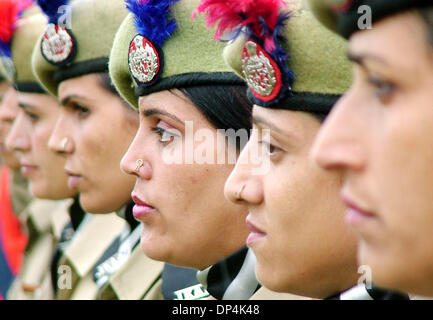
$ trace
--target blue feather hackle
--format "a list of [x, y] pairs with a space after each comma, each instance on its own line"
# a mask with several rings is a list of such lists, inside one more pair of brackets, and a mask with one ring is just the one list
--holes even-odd
[[177, 28], [177, 24], [175, 19], [171, 13], [170, 7], [179, 0], [125, 0], [128, 11], [129, 9], [134, 15], [135, 25], [138, 33], [144, 36], [161, 47], [166, 40]]
[[37, 0], [37, 3], [44, 13], [48, 18], [48, 23], [58, 24], [59, 19], [64, 13], [64, 10], [60, 9], [59, 11], [60, 6], [68, 5], [70, 1], [68, 0]]
[[287, 62], [289, 58], [289, 53], [282, 48], [281, 44], [284, 40], [284, 27], [287, 21], [290, 17], [290, 12], [284, 12], [279, 14], [276, 25], [272, 33], [271, 32], [272, 41], [274, 48], [270, 50], [273, 57], [278, 63], [283, 72], [286, 77], [287, 84], [292, 85], [295, 79], [294, 71], [288, 67], [288, 63]]
[[7, 42], [0, 41], [0, 56], [5, 56], [11, 58], [12, 54], [11, 55], [10, 43], [5, 43]]

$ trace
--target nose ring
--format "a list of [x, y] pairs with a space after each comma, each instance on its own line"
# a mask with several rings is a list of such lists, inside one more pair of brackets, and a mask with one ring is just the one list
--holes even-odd
[[65, 152], [66, 150], [67, 145], [69, 141], [70, 140], [66, 137], [64, 137], [61, 142], [62, 151]]
[[135, 170], [137, 173], [142, 166], [143, 166], [144, 162], [144, 160], [142, 159], [137, 159], [136, 162], [136, 166]]

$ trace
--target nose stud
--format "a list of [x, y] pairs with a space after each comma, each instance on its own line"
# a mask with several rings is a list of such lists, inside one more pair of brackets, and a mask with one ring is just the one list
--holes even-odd
[[65, 152], [66, 150], [67, 145], [69, 141], [70, 140], [66, 137], [64, 137], [61, 142], [62, 151]]
[[143, 166], [144, 162], [144, 160], [142, 159], [137, 159], [136, 162], [136, 166], [135, 170], [137, 173], [142, 166]]

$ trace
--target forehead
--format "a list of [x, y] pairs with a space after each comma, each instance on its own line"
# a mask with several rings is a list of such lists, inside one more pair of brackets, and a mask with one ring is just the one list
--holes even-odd
[[157, 109], [164, 112], [169, 113], [184, 121], [190, 120], [195, 121], [203, 121], [207, 122], [204, 116], [198, 107], [194, 105], [194, 104], [191, 100], [178, 90], [172, 90], [170, 91], [166, 90], [147, 95], [139, 98], [139, 107], [141, 112], [143, 112], [152, 109]]
[[254, 105], [253, 110], [253, 120], [266, 128], [268, 127], [272, 130], [275, 131], [284, 136], [297, 139], [301, 141], [305, 141], [305, 139], [309, 139], [316, 134], [320, 126], [320, 122], [310, 114], [306, 112], [278, 109], [266, 108]]
[[356, 55], [373, 55], [380, 58], [390, 65], [400, 66], [405, 69], [412, 69], [417, 66], [421, 68], [421, 63], [427, 62], [428, 50], [426, 34], [421, 18], [416, 14], [412, 12], [407, 12], [400, 14], [391, 16], [375, 23], [372, 28], [357, 32], [350, 38], [349, 51]]
[[86, 95], [86, 93], [90, 95], [94, 94], [98, 88], [102, 88], [97, 74], [89, 74], [78, 77], [72, 78], [63, 81], [59, 84], [58, 91], [59, 97], [75, 93], [79, 93], [82, 95]]

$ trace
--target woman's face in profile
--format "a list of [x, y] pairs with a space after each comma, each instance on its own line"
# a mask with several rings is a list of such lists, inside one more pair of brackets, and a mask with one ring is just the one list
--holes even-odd
[[[222, 146], [216, 143], [219, 133], [189, 99], [178, 90], [157, 92], [140, 98], [139, 104], [140, 126], [134, 140], [123, 158], [121, 165], [122, 169], [136, 178], [136, 183], [132, 195], [135, 203], [134, 214], [135, 218], [143, 223], [144, 228], [141, 239], [141, 246], [146, 255], [153, 259], [202, 270], [239, 249], [244, 245], [248, 230], [245, 225], [246, 207], [232, 203], [224, 197], [224, 184], [234, 165], [227, 161], [217, 164], [217, 154], [225, 156], [229, 150], [236, 152], [235, 147], [226, 143]], [[208, 160], [200, 164], [198, 160], [203, 153], [212, 154]]]
[[18, 92], [18, 102], [20, 110], [9, 133], [7, 140], [7, 144], [8, 148], [14, 150], [16, 155], [20, 162], [22, 175], [29, 179], [30, 188], [33, 195], [39, 198], [50, 199], [62, 199], [72, 197], [77, 193], [75, 189], [69, 189], [67, 185], [67, 175], [64, 170], [65, 160], [61, 155], [57, 154], [48, 148], [48, 141], [56, 123], [60, 107], [56, 99], [50, 95], [37, 93], [26, 93]]
[[7, 81], [3, 81], [0, 86], [0, 157], [0, 161], [13, 170], [18, 170], [20, 167], [18, 159], [15, 157], [14, 152], [6, 147], [6, 141], [7, 137], [15, 119], [19, 112], [18, 101], [18, 95], [14, 88]]
[[[356, 256], [356, 239], [344, 223], [344, 206], [339, 197], [341, 175], [327, 172], [312, 163], [309, 158], [309, 152], [321, 122], [310, 114], [305, 112], [282, 110], [253, 106], [253, 133], [237, 162], [236, 166], [225, 186], [225, 192], [228, 198], [247, 205], [249, 210], [247, 221], [250, 231], [247, 243], [253, 250], [257, 258], [256, 273], [260, 282], [271, 290], [318, 298], [325, 298], [345, 290], [356, 284], [357, 275]], [[269, 161], [268, 171], [257, 174], [254, 169], [262, 163], [247, 162], [246, 158], [255, 153], [254, 148], [258, 148], [263, 161]], [[266, 139], [266, 129], [270, 137]]]
[[80, 203], [84, 210], [93, 213], [109, 213], [118, 210], [131, 201], [130, 194], [134, 184], [134, 179], [120, 170], [120, 161], [132, 140], [138, 127], [138, 115], [136, 111], [125, 105], [121, 98], [110, 92], [101, 85], [100, 74], [92, 74], [66, 80], [59, 85], [59, 92], [60, 110], [56, 125], [49, 142], [50, 148], [66, 157], [65, 169], [68, 176], [68, 187], [78, 189]]
[[424, 22], [417, 13], [409, 12], [389, 17], [374, 24], [373, 28], [355, 33], [350, 40], [349, 57], [354, 63], [354, 81], [351, 88], [339, 102], [325, 123], [316, 141], [313, 153], [314, 159], [325, 169], [338, 170], [344, 174], [342, 196], [348, 207], [346, 218], [347, 223], [359, 236], [359, 263], [372, 267], [373, 281], [378, 285], [426, 295], [433, 295], [433, 282], [425, 279], [433, 279], [433, 160], [433, 50], [429, 42]]

